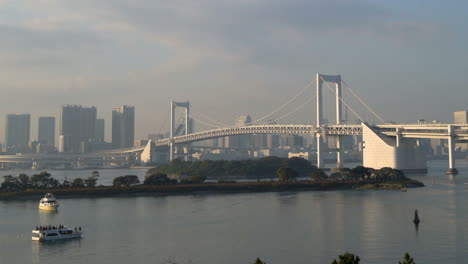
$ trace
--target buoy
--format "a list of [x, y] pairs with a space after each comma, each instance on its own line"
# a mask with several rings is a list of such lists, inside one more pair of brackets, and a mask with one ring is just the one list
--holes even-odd
[[420, 222], [419, 215], [418, 217], [418, 212], [419, 211], [415, 210], [414, 218], [413, 223], [414, 221], [414, 224], [418, 225]]

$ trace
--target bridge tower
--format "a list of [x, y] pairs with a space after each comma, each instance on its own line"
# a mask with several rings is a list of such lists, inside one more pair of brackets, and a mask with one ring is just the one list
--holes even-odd
[[[179, 107], [185, 109], [185, 116], [184, 121], [185, 129], [184, 134], [186, 135], [192, 132], [191, 130], [190, 132], [189, 116], [190, 108], [190, 103], [189, 101], [183, 102], [179, 102], [171, 101], [170, 118], [170, 130], [169, 153], [169, 158], [172, 163], [174, 156], [174, 146], [173, 139], [175, 135], [175, 111], [177, 107]], [[189, 148], [189, 144], [184, 145], [184, 159], [188, 161], [190, 154]]]
[[[318, 73], [316, 75], [316, 115], [316, 124], [318, 131], [316, 135], [317, 139], [317, 167], [323, 167], [322, 148], [323, 138], [325, 136], [325, 132], [322, 133], [320, 128], [323, 125], [322, 87], [324, 82], [329, 82], [335, 84], [336, 109], [336, 123], [337, 125], [341, 124], [342, 116], [341, 89], [341, 75], [326, 75]], [[340, 136], [336, 136], [337, 160], [337, 168], [340, 168], [342, 165], [342, 147], [341, 140]]]

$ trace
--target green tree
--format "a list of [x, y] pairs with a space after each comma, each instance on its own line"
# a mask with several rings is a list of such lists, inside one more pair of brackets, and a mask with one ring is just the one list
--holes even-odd
[[84, 183], [83, 179], [79, 178], [75, 178], [72, 182], [71, 185], [72, 187], [77, 188], [81, 188], [85, 187], [85, 183]]
[[156, 173], [151, 175], [147, 175], [145, 178], [144, 183], [146, 185], [164, 185], [173, 184], [177, 182], [177, 180], [170, 179], [167, 175], [163, 173], [158, 172]]
[[19, 190], [19, 186], [17, 182], [16, 178], [10, 175], [5, 175], [7, 176], [3, 176], [4, 180], [1, 185], [1, 187], [0, 187], [2, 191], [9, 192], [17, 191]]
[[28, 175], [21, 173], [23, 174], [19, 174], [17, 178], [17, 181], [20, 186], [21, 190], [22, 188], [23, 190], [31, 187], [30, 178]]
[[407, 253], [405, 253], [404, 258], [402, 262], [399, 262], [399, 264], [415, 264], [415, 263], [412, 257]]
[[259, 258], [257, 258], [253, 264], [265, 264], [267, 263], [263, 261]]
[[99, 171], [95, 171], [97, 170], [93, 171], [92, 170], [91, 176], [95, 178], [98, 178], [99, 176]]
[[90, 177], [86, 178], [84, 181], [85, 186], [91, 188], [96, 186], [98, 177], [99, 177], [99, 172], [97, 171], [93, 171]]
[[311, 176], [310, 176], [312, 180], [316, 181], [320, 181], [325, 180], [328, 178], [327, 174], [322, 170], [320, 169], [316, 169], [315, 171], [311, 173]]
[[298, 174], [294, 169], [282, 167], [277, 170], [277, 175], [279, 179], [281, 182], [285, 182], [295, 180], [298, 175]]
[[135, 185], [140, 183], [140, 182], [139, 178], [135, 175], [124, 175], [126, 176], [122, 176], [116, 177], [113, 181], [113, 186], [117, 187], [126, 186], [128, 187], [129, 186]]
[[31, 176], [30, 181], [33, 188], [45, 189], [50, 188], [56, 188], [60, 186], [60, 185], [59, 181], [51, 177], [51, 174], [45, 171], [38, 173]]
[[335, 258], [332, 263], [333, 264], [359, 264], [360, 260], [361, 259], [357, 256], [356, 256], [353, 254], [346, 252], [347, 253], [338, 256], [338, 262]]
[[188, 178], [185, 178], [181, 180], [180, 181], [181, 184], [200, 184], [205, 182], [206, 178], [207, 177], [203, 176], [199, 175], [201, 176], [192, 176]]

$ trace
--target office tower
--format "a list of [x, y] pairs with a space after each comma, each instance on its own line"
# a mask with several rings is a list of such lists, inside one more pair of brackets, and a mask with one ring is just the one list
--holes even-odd
[[96, 120], [95, 131], [95, 138], [97, 142], [104, 142], [105, 136], [105, 120], [103, 119], [98, 119]]
[[467, 124], [468, 122], [468, 111], [457, 111], [455, 112], [454, 113], [454, 123], [457, 124]]
[[288, 134], [286, 135], [281, 135], [280, 138], [280, 144], [281, 146], [296, 147], [302, 147], [303, 145], [303, 137], [299, 135], [292, 134]]
[[253, 144], [252, 144], [255, 148], [259, 148], [262, 149], [267, 148], [267, 134], [256, 134], [251, 136], [252, 140], [253, 138]]
[[38, 140], [40, 144], [43, 144], [51, 146], [55, 146], [55, 117], [39, 117], [38, 122]]
[[279, 147], [280, 143], [280, 139], [279, 135], [273, 134], [269, 134], [271, 135], [267, 135], [267, 148], [271, 149], [275, 149]]
[[30, 114], [22, 114], [18, 115], [14, 114], [9, 114], [6, 116], [5, 133], [5, 140], [6, 148], [8, 152], [25, 152], [28, 150], [28, 146], [30, 138]]
[[115, 107], [112, 113], [112, 144], [113, 148], [128, 148], [133, 147], [134, 141], [135, 119], [135, 110], [133, 106], [122, 105]]
[[95, 140], [95, 131], [97, 111], [95, 107], [85, 107], [74, 105], [67, 105], [61, 107], [60, 122], [61, 120], [59, 138], [61, 152], [79, 153], [87, 149], [85, 145], [91, 141]]
[[[457, 124], [468, 124], [468, 111], [456, 111], [458, 112], [454, 112], [454, 123]], [[462, 151], [467, 151], [468, 149], [468, 143], [457, 143], [457, 148], [461, 150]]]

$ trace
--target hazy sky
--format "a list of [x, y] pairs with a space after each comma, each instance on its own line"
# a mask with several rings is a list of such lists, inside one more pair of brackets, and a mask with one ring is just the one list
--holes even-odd
[[[199, 0], [195, 1], [119, 0], [0, 0], [0, 83], [1, 87], [0, 106], [1, 120], [8, 113], [31, 113], [35, 139], [37, 116], [58, 116], [61, 104], [78, 104], [98, 107], [98, 116], [106, 118], [107, 136], [110, 132], [110, 114], [114, 105], [127, 104], [136, 106], [136, 137], [145, 137], [147, 133], [159, 131], [168, 113], [170, 100], [190, 100], [194, 110], [230, 124], [238, 114], [249, 113], [255, 119], [273, 110], [304, 87], [319, 72], [333, 74], [339, 73], [373, 107], [387, 120], [414, 121], [421, 118], [451, 121], [453, 111], [468, 109], [468, 88], [465, 78], [468, 74], [468, 20], [468, 1], [444, 0], [391, 0]], [[311, 104], [287, 122], [313, 122], [314, 110]], [[0, 124], [0, 137], [3, 142], [4, 120]]]

